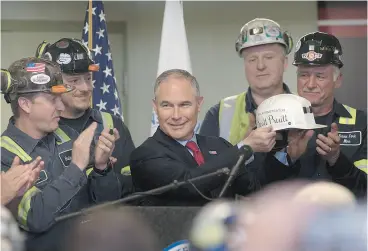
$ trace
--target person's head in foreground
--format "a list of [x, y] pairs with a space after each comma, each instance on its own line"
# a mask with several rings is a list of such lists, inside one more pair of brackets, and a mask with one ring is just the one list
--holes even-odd
[[70, 243], [67, 251], [131, 251], [135, 250], [144, 251], [157, 251], [158, 249], [156, 237], [151, 230], [149, 225], [145, 223], [141, 217], [130, 209], [121, 207], [114, 207], [112, 206], [99, 209], [92, 213], [81, 218], [80, 222], [74, 226], [69, 236]]
[[[193, 222], [190, 239], [195, 251], [225, 250], [230, 251], [289, 251], [314, 250], [306, 248], [311, 240], [317, 246], [317, 236], [313, 235], [313, 229], [325, 229], [328, 239], [321, 236], [321, 243], [330, 244], [331, 240], [330, 235], [334, 236], [341, 232], [333, 230], [344, 221], [336, 221], [331, 224], [331, 218], [326, 218], [329, 212], [335, 215], [346, 215], [351, 218], [357, 204], [353, 195], [349, 190], [337, 184], [329, 182], [319, 182], [313, 183], [305, 181], [295, 181], [293, 182], [281, 182], [270, 185], [263, 190], [247, 198], [243, 201], [230, 202], [224, 201], [212, 202], [202, 209]], [[362, 245], [362, 235], [356, 238], [351, 236], [345, 238], [345, 242], [350, 238], [354, 240], [359, 239], [359, 245]], [[352, 222], [348, 227], [357, 230], [363, 227], [364, 222], [355, 227]], [[320, 225], [315, 224], [317, 220], [322, 220]], [[347, 212], [339, 212], [340, 208]], [[357, 218], [362, 219], [362, 213]]]
[[[245, 240], [243, 244], [244, 250], [251, 251], [288, 251], [315, 250], [313, 249], [305, 249], [305, 239], [311, 227], [311, 222], [315, 222], [317, 218], [322, 219], [326, 212], [334, 212], [343, 209], [349, 209], [353, 210], [357, 205], [354, 195], [346, 188], [333, 182], [316, 182], [297, 181], [293, 182], [281, 182], [270, 185], [262, 191], [251, 197], [243, 211], [240, 222], [245, 230]], [[336, 225], [323, 225], [327, 232], [332, 232], [340, 223], [336, 222]]]

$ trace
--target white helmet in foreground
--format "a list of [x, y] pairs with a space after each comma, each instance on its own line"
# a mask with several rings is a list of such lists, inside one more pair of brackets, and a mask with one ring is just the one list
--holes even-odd
[[311, 129], [324, 128], [328, 126], [316, 124], [312, 110], [311, 103], [306, 99], [302, 97], [292, 94], [280, 94], [271, 97], [263, 101], [258, 107], [256, 113], [256, 124], [258, 128], [272, 126], [274, 131], [289, 129], [300, 129], [307, 130]]

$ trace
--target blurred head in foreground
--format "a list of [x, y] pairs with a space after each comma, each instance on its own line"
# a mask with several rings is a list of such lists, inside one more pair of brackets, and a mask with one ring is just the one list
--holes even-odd
[[0, 211], [1, 217], [1, 228], [0, 226], [1, 234], [1, 239], [0, 243], [1, 249], [3, 251], [21, 251], [25, 250], [24, 247], [25, 236], [19, 231], [19, 229], [18, 225], [10, 212], [6, 207], [2, 206], [1, 207]]
[[352, 207], [356, 205], [356, 199], [353, 193], [349, 190], [343, 186], [332, 182], [321, 181], [319, 182], [312, 183], [305, 186], [298, 191], [294, 197], [295, 201], [301, 203], [307, 203], [319, 206], [330, 207]]
[[129, 209], [125, 208], [112, 207], [108, 208], [103, 208], [82, 218], [81, 223], [75, 226], [70, 236], [71, 247], [66, 250], [71, 251], [131, 251], [135, 250], [144, 251], [155, 251], [159, 250], [155, 237], [149, 226], [144, 223], [141, 217]]
[[[271, 185], [243, 201], [232, 202], [226, 201], [220, 201], [212, 202], [202, 209], [193, 222], [193, 227], [190, 237], [191, 243], [197, 248], [193, 250], [208, 251], [297, 251], [316, 250], [307, 246], [311, 244], [329, 244], [334, 237], [343, 234], [334, 228], [344, 229], [344, 223], [347, 229], [352, 229], [352, 234], [366, 226], [366, 218], [362, 212], [354, 216], [353, 212], [356, 208], [357, 204], [351, 192], [344, 187], [330, 182], [317, 182], [295, 181], [276, 183]], [[363, 243], [361, 234], [355, 237], [349, 233], [344, 240], [347, 244], [349, 240], [360, 242], [355, 246], [360, 247]], [[329, 232], [329, 234], [322, 235], [319, 242], [316, 233], [324, 231]], [[338, 250], [336, 249], [317, 249], [323, 251]], [[348, 219], [355, 218], [351, 221], [343, 220], [344, 216]], [[337, 220], [337, 215], [342, 218]], [[361, 222], [357, 225], [359, 218]], [[341, 208], [345, 210], [340, 212]]]
[[[305, 236], [316, 225], [310, 223], [328, 216], [328, 212], [332, 212], [343, 209], [348, 209], [353, 210], [357, 204], [353, 194], [347, 188], [331, 182], [316, 182], [312, 183], [303, 181], [296, 182], [283, 182], [272, 185], [262, 191], [251, 198], [250, 202], [244, 210], [240, 218], [240, 222], [246, 230], [245, 232], [246, 240], [243, 244], [244, 250], [251, 251], [283, 251], [316, 250], [308, 248], [307, 244], [309, 243]], [[344, 227], [341, 223], [330, 218], [320, 222], [320, 229], [331, 232], [335, 231], [334, 228]], [[324, 242], [322, 235], [320, 243]], [[324, 251], [331, 250], [337, 249], [324, 249]], [[352, 223], [347, 223], [352, 227]]]
[[307, 251], [311, 250], [316, 251], [367, 251], [367, 209], [366, 205], [358, 205], [353, 208], [337, 207], [324, 210], [321, 211], [312, 218], [308, 223], [305, 229], [299, 239], [299, 251]]

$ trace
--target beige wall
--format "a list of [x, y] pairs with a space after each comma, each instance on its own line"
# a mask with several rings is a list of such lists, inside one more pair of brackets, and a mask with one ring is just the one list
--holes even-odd
[[[240, 92], [247, 87], [241, 59], [236, 56], [234, 44], [241, 26], [246, 22], [257, 17], [264, 17], [274, 19], [292, 33], [294, 41], [304, 34], [317, 29], [317, 5], [315, 1], [297, 2], [184, 2], [184, 15], [193, 71], [200, 83], [202, 92], [205, 97], [205, 101], [201, 117], [202, 119], [209, 107], [218, 102], [220, 98]], [[115, 2], [105, 2], [105, 11], [108, 21], [125, 22], [127, 26], [113, 31], [123, 35], [122, 41], [118, 39], [112, 41], [112, 52], [115, 60], [120, 62], [115, 63], [115, 72], [120, 71], [120, 84], [124, 78], [126, 97], [124, 103], [126, 121], [131, 131], [134, 141], [138, 146], [148, 135], [150, 130], [152, 87], [156, 74], [164, 6], [164, 2]], [[73, 21], [80, 22], [80, 30], [82, 29], [86, 6], [86, 2], [75, 2], [60, 1], [56, 2], [2, 2], [1, 14], [2, 20], [10, 20], [10, 24], [16, 20], [46, 20], [45, 24], [40, 23], [37, 28], [40, 33], [40, 41], [48, 33], [42, 34], [44, 25], [50, 21], [59, 21], [56, 26], [63, 26], [64, 21]], [[291, 64], [285, 75], [285, 80], [290, 86], [295, 92], [295, 69]], [[25, 38], [11, 42], [29, 48], [30, 53], [34, 53], [34, 45], [29, 44]], [[9, 113], [3, 106], [1, 110], [2, 116], [2, 126], [6, 125], [6, 120]], [[2, 53], [2, 62], [9, 62], [17, 58], [4, 58]], [[16, 49], [8, 42], [2, 45], [2, 49], [10, 47]], [[74, 28], [69, 31], [63, 31], [59, 34], [75, 33]], [[121, 92], [123, 86], [118, 86]], [[2, 37], [2, 42], [7, 40]]]

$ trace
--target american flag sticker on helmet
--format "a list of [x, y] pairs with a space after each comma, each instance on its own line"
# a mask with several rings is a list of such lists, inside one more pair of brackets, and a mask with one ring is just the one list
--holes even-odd
[[43, 63], [28, 63], [26, 67], [26, 71], [29, 72], [36, 72], [43, 73], [45, 70], [45, 64]]

